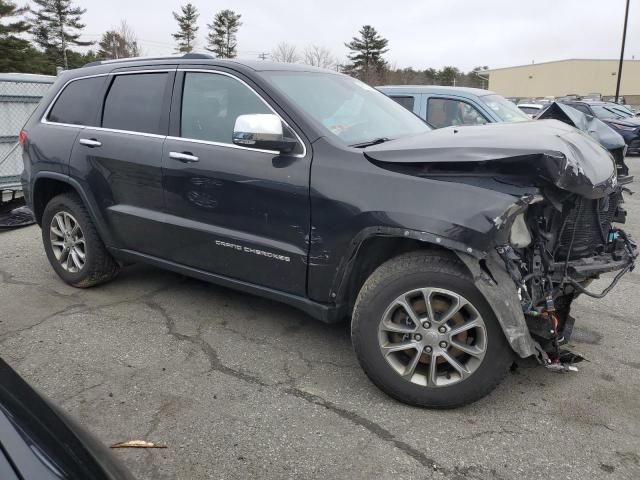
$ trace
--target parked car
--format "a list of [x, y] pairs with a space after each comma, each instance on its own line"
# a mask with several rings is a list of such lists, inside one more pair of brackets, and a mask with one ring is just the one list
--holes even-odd
[[49, 480], [72, 479], [113, 480], [133, 480], [133, 476], [102, 444], [67, 415], [39, 394], [22, 379], [5, 361], [0, 358], [0, 480]]
[[548, 104], [530, 103], [517, 103], [517, 107], [531, 118], [535, 118]]
[[640, 155], [640, 118], [636, 116], [632, 112], [622, 105], [609, 102], [593, 102], [592, 101], [577, 101], [563, 102], [584, 113], [595, 117], [603, 121], [621, 135], [624, 139], [628, 146], [628, 154], [636, 155]]
[[[206, 55], [190, 54], [180, 57], [99, 62], [62, 74], [20, 134], [24, 163], [23, 184], [26, 198], [42, 230], [43, 247], [54, 270], [65, 282], [84, 289], [113, 279], [123, 264], [138, 261], [287, 303], [327, 323], [351, 317], [352, 343], [361, 366], [372, 381], [386, 393], [406, 403], [432, 407], [452, 407], [474, 401], [490, 392], [502, 380], [515, 358], [533, 358], [549, 368], [564, 368], [560, 345], [569, 339], [573, 324], [569, 305], [578, 294], [597, 295], [587, 289], [590, 280], [605, 272], [618, 271], [612, 285], [633, 266], [638, 251], [629, 236], [612, 222], [623, 222], [622, 193], [626, 178], [618, 178], [610, 153], [582, 132], [555, 119], [436, 130], [383, 94], [352, 77], [307, 66], [216, 59]], [[478, 115], [509, 115], [527, 119], [516, 107], [495, 97], [487, 99]], [[450, 99], [473, 107], [469, 99], [444, 96], [439, 101]]]
[[530, 117], [517, 108], [514, 103], [491, 91], [474, 88], [438, 86], [382, 86], [377, 88], [395, 101], [425, 120], [434, 128], [441, 128], [456, 125], [475, 125], [498, 122], [510, 122], [530, 120]]

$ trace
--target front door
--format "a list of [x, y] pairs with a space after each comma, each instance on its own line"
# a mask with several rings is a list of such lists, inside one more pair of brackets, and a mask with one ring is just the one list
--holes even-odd
[[238, 146], [231, 142], [235, 121], [240, 114], [276, 113], [256, 91], [237, 77], [223, 71], [179, 71], [172, 106], [171, 131], [174, 135], [167, 138], [163, 150], [163, 180], [167, 212], [166, 257], [174, 262], [246, 282], [301, 295], [306, 293], [307, 238], [310, 226], [309, 181], [311, 155], [302, 142], [292, 154], [284, 155], [274, 152]]

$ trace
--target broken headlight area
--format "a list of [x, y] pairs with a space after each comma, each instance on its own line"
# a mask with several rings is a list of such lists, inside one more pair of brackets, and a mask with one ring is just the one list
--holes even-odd
[[[526, 322], [532, 337], [536, 340], [553, 363], [560, 363], [562, 355], [559, 347], [570, 340], [574, 320], [570, 315], [571, 302], [581, 294], [601, 299], [613, 288], [624, 274], [633, 269], [638, 252], [635, 242], [622, 230], [616, 227], [615, 223], [624, 223], [626, 215], [623, 206], [622, 187], [618, 186], [613, 192], [600, 198], [586, 198], [577, 194], [553, 190], [546, 191], [534, 201], [531, 197], [520, 199], [519, 208], [512, 209], [507, 215], [494, 220], [497, 225], [501, 220], [509, 233], [507, 241], [497, 247], [498, 253], [505, 263], [508, 273], [516, 284]], [[589, 290], [589, 284], [603, 273], [616, 272], [608, 286], [600, 292]]]

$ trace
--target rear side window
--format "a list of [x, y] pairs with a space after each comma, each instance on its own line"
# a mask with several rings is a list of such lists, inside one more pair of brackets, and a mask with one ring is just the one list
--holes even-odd
[[61, 123], [85, 126], [96, 126], [97, 107], [99, 103], [99, 97], [101, 93], [101, 88], [105, 79], [104, 77], [94, 77], [72, 81], [66, 86], [58, 97], [49, 114], [47, 120], [51, 122]]
[[105, 100], [101, 127], [114, 129], [156, 134], [163, 134], [161, 126], [162, 109], [165, 102], [165, 89], [169, 73], [161, 73], [115, 75]]
[[228, 76], [212, 73], [202, 73], [190, 72], [185, 74], [182, 99], [181, 122], [181, 137], [231, 144], [235, 122], [238, 116], [246, 114], [266, 114], [272, 112], [258, 96], [243, 84]]
[[414, 108], [415, 100], [413, 96], [392, 96], [389, 98], [391, 98], [396, 102], [404, 107], [408, 110], [412, 112]]

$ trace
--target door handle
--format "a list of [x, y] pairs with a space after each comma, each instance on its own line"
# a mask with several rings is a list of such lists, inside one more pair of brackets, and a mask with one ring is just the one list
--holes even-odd
[[169, 152], [169, 157], [172, 159], [180, 161], [185, 163], [198, 162], [199, 158], [198, 157], [193, 155], [189, 152], [175, 152], [171, 151], [173, 152]]
[[91, 148], [99, 147], [103, 144], [99, 141], [94, 139], [89, 139], [81, 138], [79, 141], [80, 144], [87, 146]]

